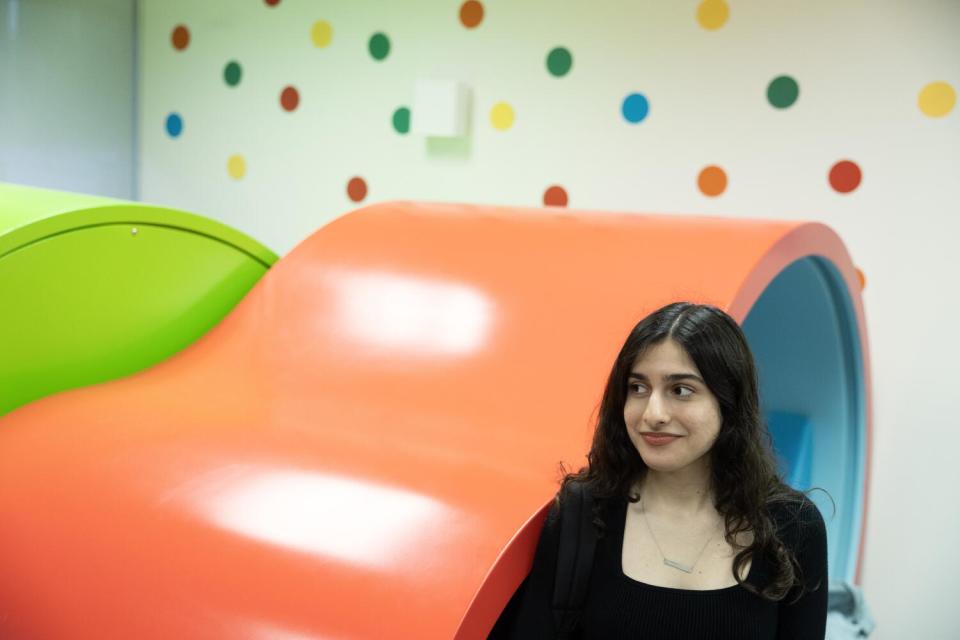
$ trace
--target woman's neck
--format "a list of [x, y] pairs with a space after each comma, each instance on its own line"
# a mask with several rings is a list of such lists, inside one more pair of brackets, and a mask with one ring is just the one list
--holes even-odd
[[684, 515], [696, 515], [708, 509], [714, 509], [710, 470], [707, 464], [693, 464], [680, 470], [667, 472], [648, 469], [639, 487], [645, 508], [654, 511], [667, 511]]

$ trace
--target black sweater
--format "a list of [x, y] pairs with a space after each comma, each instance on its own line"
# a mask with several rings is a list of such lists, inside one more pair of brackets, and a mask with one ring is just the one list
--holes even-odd
[[[710, 590], [687, 590], [650, 585], [631, 579], [623, 573], [621, 560], [627, 500], [608, 501], [603, 513], [607, 533], [598, 540], [587, 596], [582, 613], [582, 639], [695, 640], [699, 639], [772, 640], [790, 639], [821, 640], [825, 632], [828, 584], [826, 531], [822, 516], [812, 502], [805, 498], [802, 504], [771, 507], [771, 514], [783, 543], [796, 554], [802, 568], [804, 581], [810, 588], [820, 585], [792, 605], [796, 592], [791, 592], [782, 602], [772, 602], [753, 594], [740, 585]], [[556, 638], [551, 603], [559, 543], [558, 510], [555, 504], [547, 518], [538, 544], [531, 572], [508, 605], [490, 636], [498, 640], [535, 640]], [[761, 588], [769, 579], [769, 563], [759, 556], [753, 559], [746, 581]]]

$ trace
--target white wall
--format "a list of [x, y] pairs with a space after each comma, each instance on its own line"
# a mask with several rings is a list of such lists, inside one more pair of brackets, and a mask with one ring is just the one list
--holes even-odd
[[0, 0], [0, 181], [54, 188], [132, 199], [135, 195], [134, 156], [135, 129], [134, 118], [135, 0]]

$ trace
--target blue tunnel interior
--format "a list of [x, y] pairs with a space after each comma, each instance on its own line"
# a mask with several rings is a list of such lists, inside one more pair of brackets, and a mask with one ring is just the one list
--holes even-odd
[[761, 405], [786, 482], [798, 489], [822, 488], [809, 494], [823, 514], [828, 534], [828, 563], [831, 580], [854, 581], [863, 525], [863, 502], [866, 461], [866, 420], [862, 347], [854, 308], [844, 281], [832, 262], [817, 256], [809, 256], [791, 263], [768, 285], [744, 320], [743, 328], [756, 359], [760, 384]]

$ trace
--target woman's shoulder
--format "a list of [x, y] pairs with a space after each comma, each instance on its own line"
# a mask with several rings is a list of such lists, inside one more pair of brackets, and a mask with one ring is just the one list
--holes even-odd
[[805, 493], [788, 488], [772, 498], [767, 503], [771, 517], [778, 523], [794, 523], [798, 522], [807, 525], [816, 525], [818, 521], [822, 523], [823, 519], [818, 506]]
[[561, 520], [582, 522], [586, 518], [592, 519], [598, 538], [604, 538], [614, 527], [623, 526], [623, 516], [629, 497], [620, 495], [615, 492], [603, 491], [588, 480], [581, 478], [569, 478], [563, 482], [553, 501], [544, 524], [544, 530], [548, 536], [557, 534], [560, 528]]
[[563, 513], [567, 513], [569, 517], [590, 517], [596, 521], [597, 516], [603, 521], [604, 528], [609, 525], [610, 521], [616, 519], [616, 514], [620, 512], [627, 501], [626, 497], [615, 495], [610, 497], [596, 488], [587, 480], [579, 478], [571, 478], [563, 483], [555, 495], [545, 521], [545, 527], [552, 529], [557, 529]]
[[804, 493], [793, 490], [788, 490], [768, 501], [768, 510], [781, 540], [788, 546], [795, 547], [805, 541], [812, 540], [823, 540], [826, 536], [826, 528], [823, 516], [818, 506]]
[[[825, 521], [818, 506], [804, 493], [787, 489], [768, 504], [769, 512], [777, 531], [777, 537], [796, 559], [803, 588], [799, 593], [817, 594], [811, 602], [819, 602], [819, 606], [826, 608], [826, 585], [828, 581], [828, 560], [827, 535]], [[787, 595], [787, 601], [792, 601], [794, 595]], [[812, 596], [804, 596], [808, 601]], [[796, 588], [790, 594], [797, 593]]]
[[594, 498], [590, 483], [580, 478], [571, 477], [563, 481], [554, 498], [547, 516], [547, 524], [556, 525], [563, 511], [571, 512], [571, 510], [578, 512], [585, 506], [592, 506]]
[[594, 499], [589, 483], [577, 478], [570, 478], [562, 483], [554, 496], [543, 522], [540, 537], [540, 546], [544, 549], [543, 553], [551, 558], [550, 562], [555, 564], [555, 558], [560, 545], [561, 531], [565, 523], [574, 522], [587, 517], [592, 517]]

